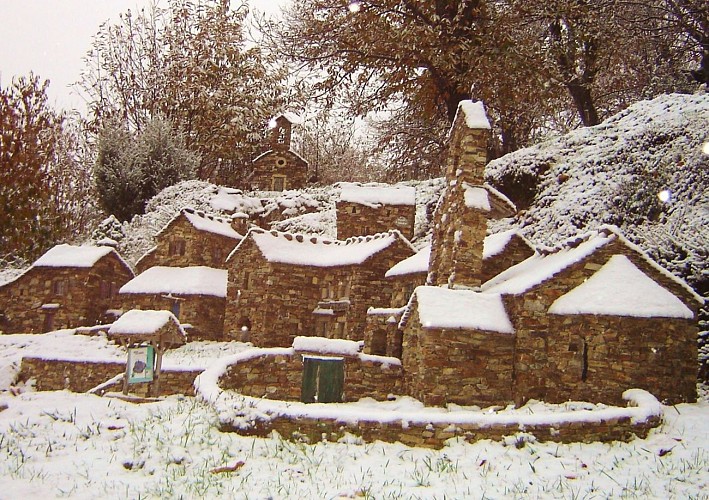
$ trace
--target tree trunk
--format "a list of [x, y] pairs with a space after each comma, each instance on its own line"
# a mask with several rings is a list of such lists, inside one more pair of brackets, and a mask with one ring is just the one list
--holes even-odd
[[573, 100], [582, 122], [584, 126], [590, 126], [597, 125], [600, 121], [591, 94], [590, 89], [585, 85], [577, 81], [572, 81], [566, 85], [567, 88]]

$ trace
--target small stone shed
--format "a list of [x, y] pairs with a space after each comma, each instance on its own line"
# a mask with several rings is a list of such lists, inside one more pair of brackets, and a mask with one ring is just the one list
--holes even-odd
[[416, 209], [416, 191], [414, 187], [403, 185], [387, 185], [375, 183], [368, 184], [350, 183], [339, 183], [340, 195], [336, 205], [337, 229], [337, 238], [343, 240], [355, 236], [374, 234], [387, 231], [391, 229], [398, 229], [407, 239], [412, 239], [414, 235], [414, 229]]
[[131, 310], [126, 312], [112, 324], [107, 333], [107, 337], [121, 345], [127, 346], [144, 343], [164, 349], [177, 347], [186, 343], [186, 334], [179, 321], [170, 311], [160, 310]]
[[298, 117], [290, 113], [284, 113], [274, 118], [271, 122], [271, 128], [268, 143], [271, 148], [253, 160], [253, 170], [247, 181], [247, 187], [253, 190], [272, 191], [281, 191], [295, 189], [301, 189], [306, 186], [308, 178], [308, 163], [299, 155], [291, 150], [291, 144], [292, 126], [300, 121]]
[[198, 340], [223, 340], [224, 316], [227, 285], [227, 271], [203, 266], [185, 267], [170, 267], [156, 266], [145, 271], [124, 285], [119, 292], [121, 305], [124, 310], [136, 309], [149, 310], [166, 310], [171, 312], [186, 329], [189, 341]]
[[108, 311], [116, 306], [118, 289], [134, 276], [132, 269], [115, 250], [107, 246], [76, 246], [64, 244], [53, 247], [43, 255], [25, 272], [13, 280], [0, 286], [0, 333], [39, 333], [80, 326], [91, 326], [104, 321]]
[[156, 235], [157, 244], [136, 262], [136, 271], [140, 273], [151, 267], [160, 266], [186, 267], [191, 266], [204, 266], [224, 269], [226, 257], [236, 246], [243, 236], [236, 231], [235, 226], [242, 226], [242, 220], [238, 216], [233, 219], [222, 218], [214, 216], [189, 208], [185, 208]]
[[296, 336], [317, 336], [333, 338], [362, 339], [367, 310], [370, 305], [388, 302], [391, 294], [391, 287], [385, 276], [386, 271], [396, 263], [416, 252], [409, 242], [397, 231], [339, 241], [334, 241], [317, 236], [285, 233], [252, 228], [246, 237], [228, 258], [229, 272], [225, 326], [225, 333], [231, 338], [244, 338], [246, 332], [254, 345], [265, 347], [290, 345]]

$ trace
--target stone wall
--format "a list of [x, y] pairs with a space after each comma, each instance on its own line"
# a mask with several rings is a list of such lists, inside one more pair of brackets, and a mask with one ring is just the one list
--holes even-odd
[[234, 427], [226, 423], [221, 423], [220, 430], [236, 432], [243, 435], [265, 436], [274, 430], [287, 439], [299, 440], [311, 443], [316, 443], [324, 440], [336, 442], [348, 434], [359, 436], [366, 442], [382, 441], [387, 442], [400, 442], [409, 446], [436, 448], [442, 448], [448, 439], [459, 437], [471, 443], [487, 439], [499, 441], [504, 437], [521, 432], [532, 434], [540, 441], [549, 441], [567, 443], [579, 442], [588, 443], [592, 442], [629, 441], [636, 437], [645, 438], [651, 429], [657, 427], [663, 420], [659, 417], [653, 417], [645, 421], [635, 423], [630, 417], [612, 418], [594, 422], [570, 422], [552, 426], [544, 425], [529, 425], [522, 427], [515, 423], [484, 426], [473, 424], [452, 425], [448, 424], [414, 423], [366, 421], [360, 420], [356, 423], [346, 423], [336, 419], [319, 419], [298, 418], [273, 414], [268, 422], [258, 422], [254, 427], [246, 429]]
[[392, 290], [391, 299], [385, 305], [396, 308], [405, 306], [408, 302], [416, 287], [421, 286], [426, 284], [427, 272], [422, 272], [420, 273], [412, 273], [388, 278]]
[[[256, 355], [230, 366], [219, 381], [219, 386], [225, 390], [232, 390], [251, 397], [292, 401], [299, 401], [301, 396], [303, 361], [303, 355], [324, 356], [318, 353], [297, 352], [292, 354], [268, 354]], [[385, 400], [389, 394], [401, 393], [401, 366], [371, 357], [344, 356], [344, 402], [357, 401], [362, 398], [369, 397], [379, 400]]]
[[509, 403], [512, 399], [513, 365], [515, 346], [515, 335], [509, 334], [459, 329], [425, 328], [421, 325], [415, 303], [403, 329], [403, 353], [402, 362], [405, 372], [404, 386], [406, 393], [430, 405], [442, 406], [448, 403], [485, 406]]
[[397, 229], [408, 239], [413, 239], [416, 205], [383, 205], [375, 207], [353, 202], [337, 201], [336, 206], [337, 228], [337, 239], [342, 240], [355, 236], [369, 235], [387, 231], [391, 229]]
[[169, 298], [162, 294], [134, 294], [120, 293], [121, 306], [125, 310], [135, 309], [150, 310], [166, 310], [175, 312], [173, 307], [175, 302], [179, 302], [179, 312], [178, 319], [181, 324], [188, 324], [192, 326], [186, 329], [187, 341], [200, 340], [208, 340], [221, 341], [229, 339], [224, 334], [224, 319], [226, 299], [222, 297], [203, 295], [193, 295], [187, 296], [175, 294], [173, 298]]
[[[305, 266], [267, 262], [249, 237], [230, 260], [225, 323], [226, 337], [249, 340], [259, 347], [290, 346], [296, 336], [321, 336], [329, 338], [363, 339], [367, 310], [370, 306], [389, 303], [391, 294], [391, 284], [384, 276], [387, 270], [397, 262], [412, 255], [413, 251], [403, 240], [399, 240], [359, 265], [325, 267]], [[248, 337], [244, 336], [243, 326], [248, 326]], [[248, 266], [240, 264], [248, 262]]]
[[253, 173], [248, 182], [248, 189], [268, 191], [279, 190], [276, 185], [274, 188], [274, 178], [278, 177], [283, 178], [283, 190], [300, 189], [304, 188], [307, 184], [308, 166], [307, 162], [298, 155], [291, 151], [273, 150], [259, 156], [253, 163]]
[[[91, 326], [104, 321], [106, 310], [119, 308], [118, 289], [133, 277], [133, 273], [113, 252], [101, 258], [92, 268], [33, 267], [15, 280], [0, 287], [0, 319], [0, 333], [40, 333], [57, 329], [81, 326]], [[53, 319], [49, 320], [47, 315], [52, 315]]]
[[[582, 261], [557, 274], [551, 279], [519, 296], [505, 296], [505, 304], [516, 331], [514, 400], [519, 404], [533, 398], [555, 403], [570, 399], [617, 404], [620, 392], [630, 387], [645, 388], [661, 399], [672, 403], [696, 400], [697, 350], [696, 342], [697, 332], [696, 320], [661, 318], [640, 318], [617, 316], [572, 315], [559, 316], [548, 314], [547, 310], [555, 300], [582, 283], [604, 264], [613, 254], [625, 254], [641, 269], [656, 280], [682, 297], [682, 289], [673, 281], [661, 275], [642, 258], [615, 240]], [[687, 306], [696, 310], [688, 296], [685, 289], [684, 293]]]
[[[119, 374], [125, 373], [125, 362], [107, 362], [45, 359], [25, 356], [22, 360], [19, 375], [19, 381], [35, 380], [35, 388], [40, 391], [69, 390], [75, 392], [85, 392], [105, 382]], [[191, 370], [165, 370], [161, 371], [160, 388], [160, 395], [180, 394], [194, 395], [193, 382], [202, 370], [193, 369]], [[141, 396], [148, 396], [151, 383], [131, 384], [128, 392]], [[108, 389], [115, 392], [122, 391], [122, 381]]]
[[[141, 273], [150, 268], [156, 266], [182, 267], [203, 266], [222, 269], [226, 268], [225, 262], [228, 255], [239, 244], [238, 240], [214, 233], [196, 229], [182, 213], [170, 222], [158, 235], [156, 247], [140, 258], [136, 265], [137, 272]], [[184, 242], [183, 252], [178, 246], [177, 242]]]

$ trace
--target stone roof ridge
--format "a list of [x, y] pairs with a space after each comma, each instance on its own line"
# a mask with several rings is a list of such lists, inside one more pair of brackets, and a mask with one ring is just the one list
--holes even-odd
[[[277, 151], [270, 149], [260, 154], [252, 160], [252, 163], [257, 161], [270, 154], [275, 152], [281, 154], [289, 153], [293, 155], [298, 159], [305, 163], [307, 166], [310, 163], [300, 155], [291, 149], [283, 151]], [[249, 176], [249, 178], [253, 176], [253, 171]]]
[[515, 213], [518, 211], [516, 205], [508, 197], [488, 183], [484, 183], [481, 187], [482, 187], [501, 201], [509, 206]]

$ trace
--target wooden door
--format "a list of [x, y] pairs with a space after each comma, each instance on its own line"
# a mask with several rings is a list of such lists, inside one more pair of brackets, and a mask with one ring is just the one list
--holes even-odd
[[324, 358], [304, 357], [303, 362], [303, 373], [301, 395], [301, 401], [308, 403], [317, 402], [323, 403], [342, 402], [343, 397], [344, 377], [344, 360], [341, 358]]

